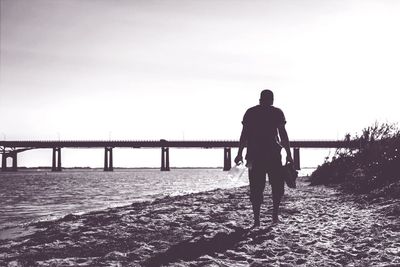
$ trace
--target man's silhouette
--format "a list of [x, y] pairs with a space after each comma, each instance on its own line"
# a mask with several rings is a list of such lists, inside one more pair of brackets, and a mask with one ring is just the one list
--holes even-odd
[[238, 154], [235, 159], [235, 163], [238, 164], [243, 161], [242, 153], [245, 146], [247, 145], [247, 150], [246, 159], [249, 170], [250, 196], [254, 214], [254, 226], [260, 226], [260, 208], [263, 201], [263, 193], [265, 186], [267, 173], [272, 188], [273, 210], [272, 218], [274, 223], [280, 222], [278, 216], [281, 199], [284, 193], [284, 181], [282, 173], [281, 148], [284, 147], [287, 155], [286, 162], [293, 162], [290, 149], [288, 136], [285, 127], [286, 120], [284, 114], [280, 109], [273, 106], [273, 92], [268, 90], [261, 91], [260, 104], [247, 110], [242, 120], [243, 128], [241, 134]]

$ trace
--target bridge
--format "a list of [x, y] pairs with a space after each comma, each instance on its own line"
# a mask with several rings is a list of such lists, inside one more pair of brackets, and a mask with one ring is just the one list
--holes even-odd
[[[18, 154], [28, 150], [37, 149], [52, 149], [52, 171], [62, 171], [61, 156], [61, 148], [104, 148], [104, 171], [113, 171], [113, 148], [157, 148], [161, 149], [161, 171], [170, 171], [169, 148], [223, 148], [223, 159], [224, 165], [223, 170], [227, 171], [231, 169], [231, 148], [235, 148], [239, 147], [239, 141], [169, 141], [162, 139], [158, 141], [113, 140], [105, 141], [50, 141], [25, 141], [21, 140], [15, 141], [0, 141], [0, 152], [2, 155], [2, 171], [18, 171], [18, 165], [17, 161]], [[343, 141], [337, 140], [305, 140], [303, 141], [291, 141], [290, 145], [293, 150], [294, 164], [296, 169], [300, 170], [300, 148], [344, 148], [355, 149], [360, 148], [360, 142], [348, 140]], [[8, 168], [7, 163], [7, 158], [12, 158], [12, 166]]]

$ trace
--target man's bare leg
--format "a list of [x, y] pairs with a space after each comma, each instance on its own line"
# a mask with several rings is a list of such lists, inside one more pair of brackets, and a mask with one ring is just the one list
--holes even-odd
[[274, 223], [278, 223], [280, 222], [279, 217], [279, 208], [282, 196], [278, 196], [280, 197], [273, 197], [273, 205], [272, 222]]
[[254, 223], [253, 227], [259, 227], [260, 225], [260, 210], [261, 204], [252, 204], [253, 210], [254, 219]]

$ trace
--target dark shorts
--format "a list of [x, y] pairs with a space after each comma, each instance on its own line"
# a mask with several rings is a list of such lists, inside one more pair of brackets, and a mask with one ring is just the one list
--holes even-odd
[[269, 183], [271, 184], [272, 193], [272, 197], [274, 202], [280, 200], [284, 193], [284, 182], [282, 172], [282, 168], [281, 157], [280, 153], [278, 154], [272, 155], [265, 159], [249, 160], [249, 164], [251, 164], [251, 168], [249, 165], [250, 198], [251, 202], [254, 204], [259, 204], [263, 203], [263, 194], [266, 182], [266, 174], [268, 174]]

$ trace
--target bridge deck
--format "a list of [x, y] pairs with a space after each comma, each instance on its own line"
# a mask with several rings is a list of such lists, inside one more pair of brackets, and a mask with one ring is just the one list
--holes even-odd
[[[236, 147], [240, 146], [238, 141], [225, 141], [221, 140], [209, 141], [165, 141], [167, 140], [151, 141], [119, 140], [111, 141], [67, 141], [0, 141], [0, 147], [9, 148], [32, 148], [30, 149], [39, 148], [52, 148], [56, 147], [67, 148], [99, 148], [110, 147], [119, 148], [117, 147], [126, 148], [158, 148], [162, 147], [181, 148], [215, 148]], [[327, 140], [305, 140], [303, 141], [291, 141], [289, 146], [296, 148], [358, 148], [360, 143], [353, 141]]]

